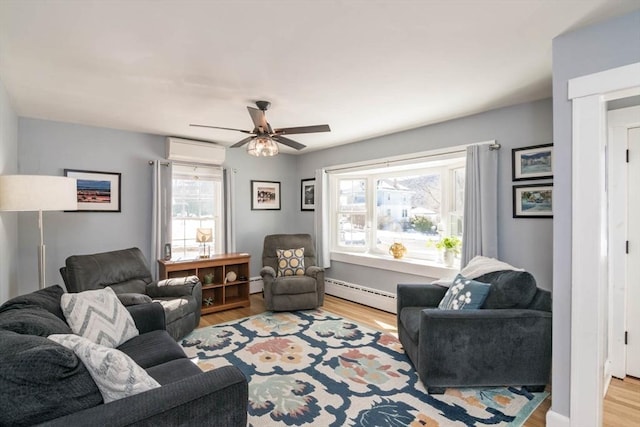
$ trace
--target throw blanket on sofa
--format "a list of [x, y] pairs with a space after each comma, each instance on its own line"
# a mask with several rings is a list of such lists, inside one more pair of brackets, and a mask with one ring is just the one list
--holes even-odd
[[433, 284], [446, 287], [450, 287], [450, 286], [458, 273], [468, 279], [474, 279], [483, 275], [497, 271], [507, 270], [518, 271], [525, 271], [524, 269], [518, 268], [497, 259], [483, 256], [475, 256], [459, 273], [457, 272], [451, 273], [451, 275], [431, 282]]

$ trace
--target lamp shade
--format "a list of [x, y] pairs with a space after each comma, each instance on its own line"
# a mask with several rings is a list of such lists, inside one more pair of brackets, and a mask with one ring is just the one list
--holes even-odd
[[277, 143], [273, 139], [268, 136], [258, 136], [250, 141], [247, 147], [248, 154], [259, 157], [262, 156], [274, 156], [278, 154], [279, 150]]
[[210, 228], [198, 228], [197, 230], [196, 237], [196, 241], [200, 243], [203, 243], [212, 242], [212, 229]]
[[75, 178], [55, 176], [33, 175], [5, 175], [0, 177], [0, 211], [48, 211], [77, 210], [77, 187]]

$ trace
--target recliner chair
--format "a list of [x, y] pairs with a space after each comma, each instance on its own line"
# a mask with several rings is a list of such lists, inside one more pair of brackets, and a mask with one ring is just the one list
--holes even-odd
[[[324, 270], [316, 265], [315, 250], [310, 234], [275, 234], [265, 236], [262, 257], [263, 267], [260, 272], [263, 282], [265, 309], [272, 311], [283, 311], [313, 309], [323, 305], [325, 288], [324, 283]], [[294, 275], [288, 276], [278, 275], [278, 265], [280, 260], [278, 256], [277, 250], [297, 249], [304, 248], [304, 275]]]
[[107, 286], [111, 287], [124, 305], [130, 305], [154, 301], [159, 302], [163, 307], [165, 313], [166, 329], [176, 341], [185, 336], [197, 327], [200, 319], [202, 300], [202, 286], [199, 280], [192, 280], [185, 284], [176, 285], [158, 286], [158, 282], [154, 282], [146, 260], [139, 248], [126, 249], [87, 255], [74, 255], [67, 258], [65, 267], [59, 268], [68, 292], [79, 292], [96, 289], [101, 289]]

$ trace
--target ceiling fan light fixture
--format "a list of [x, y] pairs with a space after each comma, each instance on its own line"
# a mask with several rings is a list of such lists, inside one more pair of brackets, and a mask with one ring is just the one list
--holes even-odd
[[268, 157], [277, 155], [279, 152], [278, 144], [271, 137], [267, 136], [257, 136], [248, 143], [247, 150], [247, 154], [258, 157]]

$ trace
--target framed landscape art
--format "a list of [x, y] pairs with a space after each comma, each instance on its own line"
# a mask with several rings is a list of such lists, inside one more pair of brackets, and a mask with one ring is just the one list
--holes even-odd
[[514, 181], [544, 179], [548, 179], [553, 177], [552, 165], [553, 163], [553, 144], [547, 144], [513, 149], [512, 152], [512, 177]]
[[251, 210], [281, 210], [280, 187], [280, 182], [251, 180]]
[[66, 177], [76, 178], [77, 182], [77, 190], [78, 212], [121, 212], [121, 173], [64, 169], [64, 173]]
[[552, 184], [542, 184], [540, 185], [521, 185], [513, 187], [513, 218], [549, 218], [553, 216], [553, 188]]
[[315, 207], [315, 179], [311, 178], [301, 180], [301, 211], [314, 211]]

